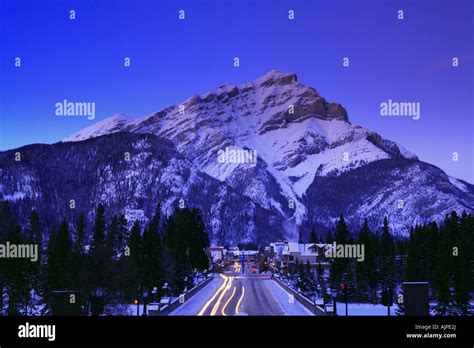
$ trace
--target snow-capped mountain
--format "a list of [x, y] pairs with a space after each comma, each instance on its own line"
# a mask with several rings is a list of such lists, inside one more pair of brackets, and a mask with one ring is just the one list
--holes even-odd
[[98, 122], [91, 126], [87, 128], [87, 131], [82, 131], [75, 133], [68, 137], [62, 141], [79, 141], [103, 135], [108, 134], [114, 133], [121, 130], [126, 125], [127, 121], [126, 115], [122, 113], [118, 113], [104, 120]]
[[371, 226], [379, 226], [385, 215], [389, 218], [391, 230], [396, 234], [406, 235], [410, 225], [422, 224], [434, 220], [440, 221], [453, 210], [459, 212], [465, 211], [472, 212], [474, 200], [474, 186], [449, 176], [440, 169], [425, 162], [400, 158], [391, 158], [372, 162], [336, 176], [316, 176], [305, 195], [305, 202], [309, 210], [307, 225], [322, 228], [328, 225], [328, 217], [333, 217], [333, 226], [337, 216], [342, 213], [345, 217], [347, 224], [357, 232], [366, 217]]
[[[152, 133], [171, 140], [182, 154], [191, 160], [200, 170], [217, 179], [224, 181], [265, 208], [275, 208], [297, 226], [314, 219], [308, 215], [308, 207], [313, 205], [308, 200], [308, 188], [312, 186], [311, 194], [323, 188], [313, 186], [321, 178], [335, 178], [371, 163], [383, 160], [402, 160], [418, 162], [416, 156], [395, 142], [384, 139], [375, 132], [349, 122], [346, 110], [340, 104], [327, 102], [315, 89], [299, 83], [295, 74], [272, 71], [257, 80], [238, 86], [227, 84], [205, 94], [195, 96], [146, 117], [126, 123], [121, 122], [119, 128], [115, 117], [102, 122], [112, 124], [113, 131], [127, 131], [139, 133]], [[396, 217], [394, 223], [402, 229], [416, 222], [420, 222], [430, 218], [441, 218], [446, 209], [437, 210], [430, 206], [431, 216], [414, 210], [402, 216], [390, 212], [391, 206], [387, 205], [386, 209], [377, 213]], [[227, 148], [255, 150], [258, 158], [257, 165], [218, 162], [219, 151]], [[453, 193], [448, 206], [453, 209], [470, 209], [474, 206], [471, 187], [461, 197]], [[94, 136], [95, 128], [94, 124], [63, 141], [79, 140]], [[375, 211], [370, 202], [365, 202], [366, 209], [359, 208], [357, 214], [370, 216]], [[321, 216], [316, 220], [329, 222], [348, 209], [343, 209], [338, 212], [332, 211], [329, 216]], [[412, 196], [409, 201], [415, 201], [420, 197]], [[403, 180], [413, 180], [408, 177]]]
[[[224, 183], [203, 173], [175, 149], [171, 142], [150, 134], [117, 133], [79, 142], [48, 145], [36, 144], [0, 153], [0, 200], [10, 200], [19, 222], [25, 225], [32, 209], [38, 210], [47, 232], [60, 219], [65, 218], [72, 222], [83, 212], [87, 214], [88, 225], [92, 225], [97, 204], [104, 204], [107, 214], [111, 216], [124, 213], [131, 225], [136, 220], [146, 223], [148, 218], [153, 216], [156, 206], [160, 202], [163, 214], [169, 216], [175, 208], [184, 206], [201, 209], [211, 240], [216, 243], [264, 242], [284, 236], [285, 221], [279, 212], [265, 209]], [[17, 150], [21, 152], [22, 160], [18, 162], [14, 161]]]
[[[256, 80], [237, 86], [226, 84], [202, 95], [195, 95], [182, 102], [138, 119], [127, 121], [124, 115], [115, 115], [65, 138], [63, 145], [73, 149], [75, 142], [118, 132], [152, 134], [169, 140], [180, 154], [189, 161], [198, 173], [205, 174], [236, 193], [272, 216], [273, 228], [280, 223], [275, 233], [285, 232], [287, 238], [296, 238], [298, 226], [307, 231], [311, 227], [329, 229], [342, 212], [354, 232], [359, 228], [362, 220], [367, 217], [373, 228], [380, 226], [384, 215], [388, 217], [395, 233], [407, 234], [410, 225], [444, 218], [450, 211], [474, 210], [474, 189], [472, 185], [448, 176], [441, 169], [422, 162], [413, 154], [395, 142], [383, 138], [375, 132], [349, 122], [347, 112], [340, 104], [329, 102], [314, 89], [299, 83], [295, 74], [272, 71]], [[243, 150], [256, 155], [256, 161], [236, 161], [229, 157], [222, 161], [220, 156], [224, 153]], [[271, 231], [269, 226], [266, 230], [251, 230], [262, 235], [250, 237], [261, 240]], [[130, 189], [117, 183], [124, 191], [116, 191], [121, 195], [134, 194]], [[242, 214], [242, 210], [233, 203], [234, 215]], [[148, 183], [157, 173], [139, 179]], [[212, 224], [225, 224], [217, 219]], [[8, 195], [20, 194], [12, 191]], [[218, 230], [212, 230], [215, 236]]]

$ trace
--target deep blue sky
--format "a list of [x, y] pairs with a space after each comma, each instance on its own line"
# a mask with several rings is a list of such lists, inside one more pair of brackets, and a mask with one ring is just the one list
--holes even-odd
[[[53, 143], [94, 122], [121, 111], [134, 118], [150, 113], [228, 82], [238, 84], [252, 80], [273, 69], [297, 73], [300, 81], [314, 87], [327, 99], [345, 105], [351, 122], [377, 131], [384, 137], [401, 143], [425, 161], [435, 164], [450, 174], [474, 183], [473, 164], [474, 69], [473, 0], [372, 0], [286, 0], [219, 0], [121, 1], [117, 0], [51, 1], [0, 0], [0, 150], [38, 142]], [[421, 102], [421, 119], [415, 122], [409, 118], [384, 118], [379, 115], [379, 104], [388, 99]], [[54, 103], [66, 99], [73, 101], [92, 101], [96, 103], [96, 120], [55, 117]], [[460, 67], [455, 69], [450, 66], [452, 56], [460, 57]], [[132, 58], [132, 67], [127, 69], [122, 66], [125, 55]], [[241, 59], [241, 68], [234, 68], [231, 61], [235, 55]], [[179, 9], [186, 10], [186, 21], [177, 20]], [[350, 57], [351, 68], [341, 67], [344, 56]], [[405, 20], [399, 21], [396, 17], [398, 8], [405, 11]], [[295, 10], [296, 18], [292, 22], [287, 19], [288, 9]], [[14, 68], [14, 59], [18, 55], [22, 60], [22, 68]], [[68, 20], [69, 9], [76, 10], [76, 21]], [[460, 161], [452, 162], [453, 151], [459, 152]]]

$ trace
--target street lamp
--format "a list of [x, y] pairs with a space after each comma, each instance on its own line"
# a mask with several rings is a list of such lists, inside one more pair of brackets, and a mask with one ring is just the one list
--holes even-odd
[[162, 291], [160, 301], [158, 303], [158, 311], [161, 311], [161, 306], [167, 303], [164, 302], [166, 299], [168, 287], [168, 283], [166, 281], [162, 287]]
[[168, 294], [168, 284], [169, 283], [165, 282], [162, 289], [163, 291], [162, 297], [166, 297]]
[[331, 295], [333, 299], [333, 315], [336, 316], [337, 314], [336, 300], [337, 296], [337, 289], [333, 288], [332, 290], [331, 288]]
[[152, 292], [153, 296], [153, 300], [156, 304], [157, 300], [157, 296], [158, 290], [156, 286], [154, 288], [153, 286]]
[[134, 303], [137, 307], [137, 316], [139, 316], [140, 299], [142, 296], [142, 285], [139, 284], [137, 287], [137, 294], [135, 301], [134, 299]]
[[134, 298], [134, 303], [137, 307], [137, 316], [139, 316], [139, 300], [137, 297], [135, 300]]

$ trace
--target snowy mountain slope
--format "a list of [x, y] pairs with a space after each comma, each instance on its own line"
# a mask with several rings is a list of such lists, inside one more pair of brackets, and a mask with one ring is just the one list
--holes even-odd
[[365, 165], [354, 170], [345, 172], [338, 176], [318, 176], [308, 189], [305, 195], [309, 218], [307, 223], [312, 226], [324, 227], [335, 223], [338, 214], [344, 214], [347, 223], [353, 231], [358, 231], [366, 216], [372, 228], [378, 227], [385, 216], [389, 219], [390, 225], [394, 233], [405, 235], [411, 226], [433, 220], [441, 220], [453, 210], [460, 212], [465, 210], [471, 213], [474, 209], [474, 186], [454, 179], [458, 185], [452, 185], [453, 178], [447, 175], [437, 167], [417, 160], [400, 158], [382, 160]]
[[118, 113], [94, 124], [67, 137], [68, 138], [63, 139], [64, 142], [75, 141], [80, 141], [99, 136], [114, 133], [120, 131], [126, 125], [127, 121], [127, 116], [121, 113]]
[[[121, 132], [80, 142], [69, 142], [50, 145], [29, 145], [20, 149], [0, 153], [0, 200], [10, 199], [21, 223], [25, 223], [32, 209], [37, 209], [45, 226], [49, 227], [60, 218], [75, 219], [82, 212], [86, 213], [91, 227], [97, 203], [103, 203], [109, 215], [125, 213], [131, 225], [136, 218], [146, 224], [147, 217], [151, 217], [158, 202], [160, 202], [164, 213], [169, 216], [183, 198], [184, 206], [201, 208], [211, 240], [216, 243], [262, 242], [283, 237], [285, 222], [278, 211], [263, 208], [227, 185], [201, 172], [174, 148], [171, 142], [149, 134], [136, 134]], [[22, 162], [14, 162], [15, 151], [22, 151]], [[75, 200], [75, 209], [70, 208], [70, 199]], [[130, 152], [130, 161], [125, 160], [124, 155]]]
[[[335, 178], [358, 168], [384, 160], [417, 160], [416, 156], [395, 142], [384, 139], [375, 132], [349, 122], [346, 110], [340, 104], [327, 102], [314, 88], [300, 84], [295, 74], [272, 71], [254, 81], [237, 86], [226, 84], [204, 94], [193, 96], [182, 102], [145, 117], [127, 123], [103, 120], [114, 131], [122, 130], [137, 133], [150, 133], [171, 140], [178, 150], [201, 171], [231, 186], [261, 206], [279, 211], [284, 218], [297, 226], [309, 220], [307, 196], [308, 188], [321, 177]], [[222, 163], [218, 160], [220, 152], [227, 148], [256, 151], [258, 163]], [[65, 139], [78, 141], [90, 137], [92, 133], [89, 128]], [[433, 219], [442, 218], [440, 213], [433, 212]], [[457, 193], [453, 192], [452, 201], [458, 200]], [[462, 203], [453, 207], [462, 208]]]

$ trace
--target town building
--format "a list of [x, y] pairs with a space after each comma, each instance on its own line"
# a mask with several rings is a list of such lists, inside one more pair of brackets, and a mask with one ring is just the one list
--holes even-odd
[[273, 265], [279, 268], [290, 270], [295, 268], [298, 263], [304, 265], [309, 264], [311, 272], [312, 272], [317, 276], [319, 272], [323, 278], [329, 277], [329, 272], [331, 263], [325, 256], [325, 249], [327, 245], [326, 243], [301, 243], [285, 241], [281, 241], [277, 242], [271, 243], [269, 245], [272, 250], [269, 255], [273, 255]]

